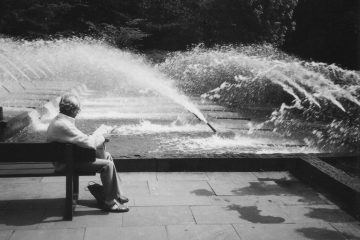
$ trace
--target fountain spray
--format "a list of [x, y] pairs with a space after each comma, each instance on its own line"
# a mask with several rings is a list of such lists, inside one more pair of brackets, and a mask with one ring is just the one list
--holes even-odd
[[199, 121], [202, 121], [208, 125], [211, 130], [215, 133], [217, 132], [215, 128], [208, 122], [205, 120], [200, 119], [195, 113], [191, 112]]

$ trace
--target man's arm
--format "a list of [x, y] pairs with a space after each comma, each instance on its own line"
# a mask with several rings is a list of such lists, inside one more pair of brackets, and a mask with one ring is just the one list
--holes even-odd
[[69, 128], [69, 137], [71, 138], [71, 142], [79, 146], [84, 147], [91, 148], [95, 149], [99, 147], [105, 142], [105, 138], [100, 134], [97, 134], [87, 135], [82, 132], [77, 128], [75, 126], [71, 126], [73, 127]]
[[81, 131], [74, 125], [69, 124], [63, 125], [59, 125], [50, 127], [48, 130], [48, 141], [51, 142], [63, 142], [72, 143], [81, 147], [96, 149], [104, 143], [105, 139], [101, 134], [86, 135]]

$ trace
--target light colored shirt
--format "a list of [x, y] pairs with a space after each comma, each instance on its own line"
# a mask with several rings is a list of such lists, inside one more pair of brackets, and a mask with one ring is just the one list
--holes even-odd
[[[81, 147], [96, 149], [102, 146], [105, 140], [105, 139], [102, 135], [98, 134], [87, 135], [78, 129], [75, 125], [75, 119], [66, 115], [60, 113], [51, 121], [47, 130], [47, 142], [51, 142], [70, 143], [77, 145]], [[58, 172], [64, 169], [64, 164], [54, 163], [55, 168]]]

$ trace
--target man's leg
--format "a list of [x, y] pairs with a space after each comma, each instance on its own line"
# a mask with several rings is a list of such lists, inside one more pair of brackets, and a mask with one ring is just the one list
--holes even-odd
[[109, 152], [105, 152], [105, 156], [107, 160], [113, 163], [112, 166], [112, 176], [113, 176], [110, 181], [111, 181], [111, 185], [113, 186], [113, 190], [112, 188], [113, 194], [111, 195], [116, 195], [117, 197], [115, 198], [121, 198], [119, 197], [123, 196], [123, 192], [121, 191], [120, 182], [120, 178], [117, 171], [116, 167], [113, 161], [113, 159], [110, 153]]
[[[109, 168], [105, 171], [101, 172], [100, 175], [102, 182], [104, 186], [105, 193], [109, 194], [108, 195], [113, 197], [113, 199], [117, 199], [121, 197], [122, 195], [121, 189], [120, 186], [120, 180], [112, 157], [109, 152], [105, 152], [105, 155], [106, 159], [109, 163]], [[105, 186], [109, 187], [108, 188], [107, 190]]]
[[87, 171], [87, 170], [94, 171], [100, 173], [100, 177], [104, 188], [105, 196], [105, 200], [110, 201], [116, 199], [121, 196], [121, 194], [119, 182], [118, 177], [115, 166], [112, 160], [102, 159], [95, 159], [97, 160], [93, 162], [83, 163], [77, 163], [76, 165], [76, 169]]

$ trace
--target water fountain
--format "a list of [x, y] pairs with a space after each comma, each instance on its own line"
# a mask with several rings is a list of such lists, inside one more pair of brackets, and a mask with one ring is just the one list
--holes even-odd
[[[262, 55], [262, 51], [253, 46], [240, 48], [206, 49], [196, 48], [187, 52], [172, 54], [165, 62], [155, 66], [147, 61], [145, 57], [128, 51], [120, 50], [93, 39], [65, 39], [54, 41], [40, 41], [30, 42], [1, 39], [0, 49], [1, 83], [4, 88], [10, 88], [10, 92], [25, 92], [34, 89], [49, 89], [53, 86], [61, 87], [67, 85], [86, 84], [91, 90], [81, 96], [84, 110], [79, 117], [79, 127], [86, 132], [92, 132], [99, 124], [117, 125], [109, 150], [114, 151], [119, 155], [150, 154], [158, 156], [169, 154], [220, 153], [238, 153], [317, 152], [322, 151], [308, 141], [308, 134], [315, 135], [309, 131], [292, 131], [295, 135], [288, 137], [274, 131], [288, 125], [287, 117], [290, 111], [298, 111], [305, 116], [319, 119], [325, 116], [324, 111], [347, 112], [360, 104], [357, 95], [358, 89], [359, 75], [353, 72], [335, 68], [332, 76], [328, 66], [304, 62], [288, 56], [283, 56], [275, 49], [271, 49], [272, 54]], [[56, 109], [48, 109], [49, 114], [43, 117], [30, 128], [15, 136], [8, 141], [44, 141], [44, 131], [49, 121], [56, 113]], [[251, 104], [264, 105], [266, 111], [259, 113], [241, 110], [241, 105]], [[196, 119], [205, 123], [215, 134], [210, 134], [203, 124], [194, 123], [194, 114]], [[242, 95], [261, 97], [250, 102]], [[195, 97], [189, 98], [179, 92], [179, 88]], [[315, 131], [327, 126], [328, 122], [323, 125], [319, 124]], [[341, 75], [340, 80], [333, 80], [334, 75]], [[214, 103], [217, 99], [225, 108]], [[4, 97], [14, 94], [3, 92]], [[14, 86], [7, 87], [10, 81]], [[304, 125], [305, 119], [299, 122]], [[202, 100], [198, 96], [204, 94]], [[243, 102], [237, 101], [238, 96]], [[206, 118], [202, 112], [206, 112]]]
[[[242, 112], [247, 105], [267, 107], [276, 109], [266, 123], [275, 125], [276, 130], [288, 135], [293, 135], [312, 125], [313, 137], [312, 144], [321, 147], [331, 146], [330, 150], [339, 147], [339, 151], [355, 150], [360, 140], [357, 136], [351, 136], [351, 132], [358, 132], [359, 126], [358, 115], [360, 111], [360, 76], [358, 72], [343, 69], [333, 64], [329, 65], [324, 63], [308, 62], [286, 54], [269, 45], [235, 46], [225, 46], [208, 49], [200, 45], [189, 51], [173, 53], [164, 62], [159, 65], [160, 69], [171, 77], [179, 79], [178, 87], [189, 93], [202, 94], [204, 98], [217, 101], [223, 105]], [[350, 148], [340, 148], [350, 143]], [[262, 123], [254, 128], [265, 125]], [[305, 127], [306, 122], [311, 123]]]

